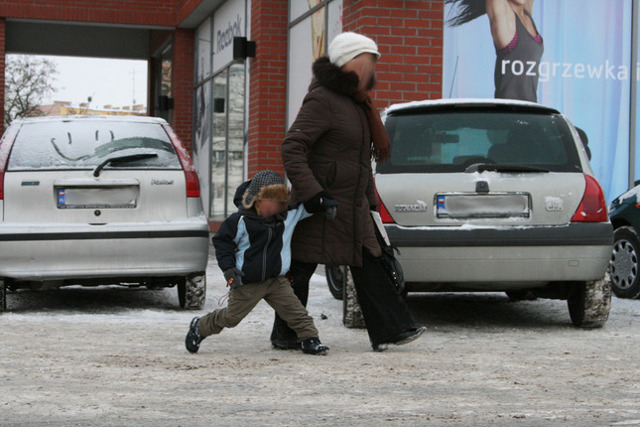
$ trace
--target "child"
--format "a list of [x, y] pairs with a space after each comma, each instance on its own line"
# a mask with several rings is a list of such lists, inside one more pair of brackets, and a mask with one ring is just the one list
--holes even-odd
[[[185, 343], [188, 352], [197, 353], [201, 340], [210, 335], [219, 333], [225, 328], [234, 328], [263, 298], [296, 333], [301, 342], [302, 352], [310, 354], [326, 354], [329, 348], [320, 342], [313, 320], [294, 293], [289, 281], [284, 275], [289, 269], [291, 257], [290, 244], [292, 233], [297, 222], [311, 215], [302, 205], [287, 211], [289, 202], [289, 190], [275, 171], [265, 170], [256, 174], [247, 187], [238, 211], [230, 216], [223, 222], [219, 231], [213, 238], [217, 261], [230, 288], [228, 304], [226, 308], [216, 310], [200, 318], [195, 317], [191, 322]], [[327, 214], [335, 216], [336, 204], [332, 200], [321, 207]]]

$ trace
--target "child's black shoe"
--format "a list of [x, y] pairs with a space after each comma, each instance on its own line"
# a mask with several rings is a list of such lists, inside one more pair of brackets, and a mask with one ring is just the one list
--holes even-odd
[[321, 343], [318, 337], [312, 337], [307, 339], [306, 339], [301, 342], [302, 351], [307, 354], [320, 355], [326, 355], [330, 348]]
[[200, 334], [198, 329], [199, 317], [194, 317], [191, 322], [188, 332], [186, 336], [185, 343], [186, 349], [191, 353], [195, 353], [199, 350], [199, 346], [201, 342], [204, 338]]

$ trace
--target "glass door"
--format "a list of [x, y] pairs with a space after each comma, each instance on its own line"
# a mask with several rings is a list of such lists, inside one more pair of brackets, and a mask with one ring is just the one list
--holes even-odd
[[224, 219], [226, 211], [225, 209], [226, 191], [226, 128], [227, 122], [226, 118], [227, 102], [227, 72], [226, 70], [214, 77], [213, 100], [213, 115], [212, 119], [213, 127], [213, 131], [211, 145], [211, 176], [210, 217], [213, 219]]
[[222, 220], [237, 209], [233, 202], [236, 189], [243, 181], [245, 129], [245, 64], [232, 64], [213, 78], [213, 134], [211, 146], [211, 176], [210, 219], [215, 220]]
[[245, 138], [245, 122], [244, 118], [245, 114], [245, 68], [244, 64], [233, 64], [228, 68], [229, 86], [229, 106], [227, 147], [228, 151], [227, 162], [227, 216], [236, 210], [233, 200], [234, 195], [237, 188], [243, 181], [244, 157], [243, 149]]

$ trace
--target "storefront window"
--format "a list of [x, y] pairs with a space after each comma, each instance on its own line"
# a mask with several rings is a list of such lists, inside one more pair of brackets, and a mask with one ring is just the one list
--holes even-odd
[[196, 62], [194, 140], [194, 160], [200, 180], [202, 198], [206, 213], [211, 220], [221, 221], [237, 209], [233, 202], [235, 190], [244, 181], [244, 149], [246, 141], [245, 108], [245, 64], [232, 57], [233, 37], [246, 37], [246, 0], [227, 0], [216, 10], [215, 14], [203, 21], [196, 31]]
[[210, 153], [212, 132], [211, 111], [212, 90], [211, 69], [211, 19], [207, 18], [198, 28], [196, 32], [196, 80], [194, 102], [194, 132], [192, 156], [199, 178], [203, 206], [207, 209], [210, 203]]

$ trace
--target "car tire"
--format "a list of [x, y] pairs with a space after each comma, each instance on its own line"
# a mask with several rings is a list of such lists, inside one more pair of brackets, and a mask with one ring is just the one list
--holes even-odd
[[608, 275], [596, 281], [581, 282], [575, 284], [567, 300], [571, 320], [574, 325], [586, 329], [593, 329], [602, 327], [608, 319], [611, 305], [611, 287]]
[[0, 313], [4, 313], [7, 309], [6, 297], [8, 291], [6, 283], [4, 279], [0, 277]]
[[196, 310], [201, 309], [204, 307], [206, 296], [206, 277], [204, 272], [203, 272], [190, 275], [186, 277], [184, 282], [178, 284], [178, 296], [180, 307], [189, 310]]
[[343, 300], [344, 274], [345, 268], [342, 266], [329, 265], [325, 265], [325, 273], [328, 287], [330, 292], [335, 299], [339, 300]]
[[614, 294], [620, 298], [625, 298], [634, 299], [640, 296], [640, 239], [634, 229], [629, 226], [624, 226], [616, 229], [614, 233], [614, 244], [611, 259], [609, 265], [611, 280], [611, 287]]

